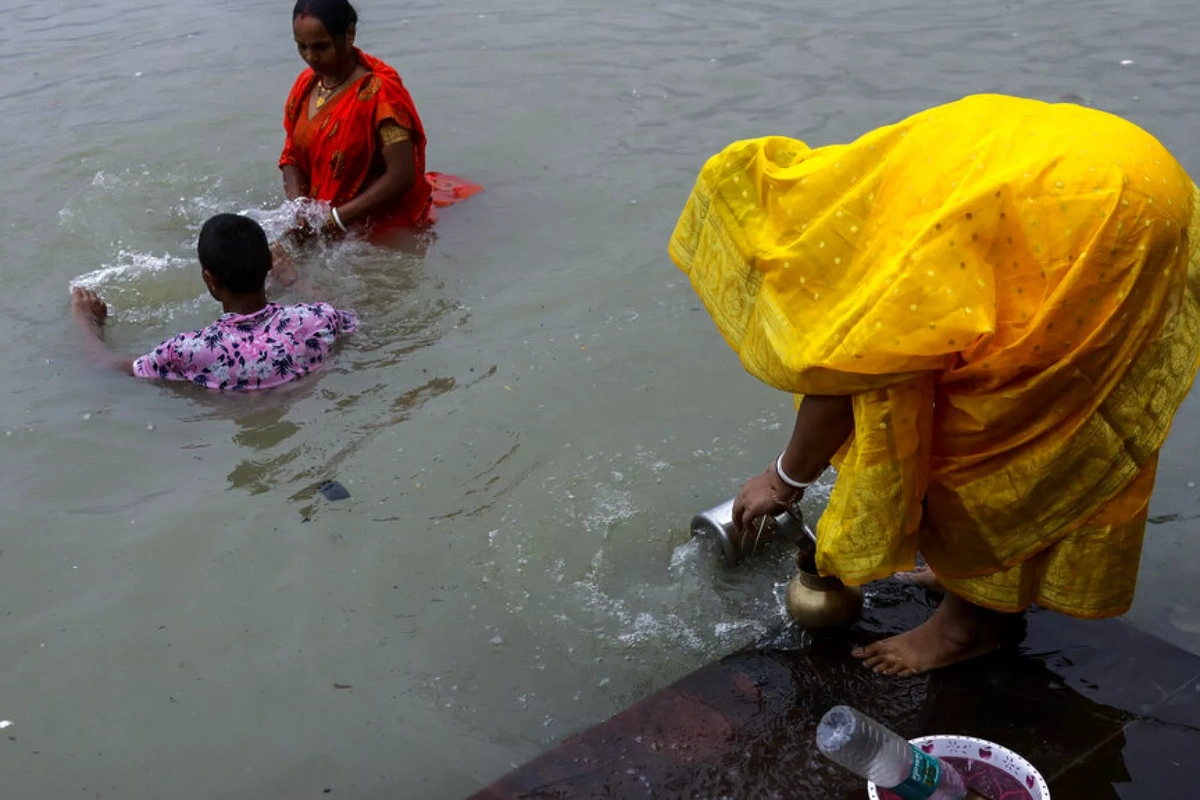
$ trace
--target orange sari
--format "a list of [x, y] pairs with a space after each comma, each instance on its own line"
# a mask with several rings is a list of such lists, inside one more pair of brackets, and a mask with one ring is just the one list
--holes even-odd
[[307, 197], [337, 206], [349, 202], [384, 174], [380, 128], [389, 123], [405, 129], [413, 146], [415, 183], [407, 192], [371, 214], [365, 224], [375, 232], [400, 227], [416, 227], [436, 220], [436, 207], [454, 204], [480, 191], [482, 187], [454, 176], [425, 172], [426, 134], [412, 99], [393, 67], [357, 49], [358, 60], [369, 72], [330, 100], [310, 118], [308, 98], [318, 78], [312, 69], [306, 69], [298, 77], [287, 99], [284, 120], [286, 139], [279, 163], [280, 168], [293, 164], [305, 174], [308, 184]]

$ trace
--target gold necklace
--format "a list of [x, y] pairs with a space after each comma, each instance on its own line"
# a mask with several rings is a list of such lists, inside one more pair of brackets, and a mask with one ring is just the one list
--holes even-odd
[[318, 77], [317, 90], [317, 95], [315, 105], [316, 109], [320, 110], [323, 106], [354, 74], [358, 65], [356, 61], [348, 76], [332, 87], [326, 87], [323, 78]]
[[317, 95], [315, 105], [318, 110], [321, 109], [326, 102], [333, 94], [337, 87], [329, 88], [325, 88], [323, 81], [318, 80]]

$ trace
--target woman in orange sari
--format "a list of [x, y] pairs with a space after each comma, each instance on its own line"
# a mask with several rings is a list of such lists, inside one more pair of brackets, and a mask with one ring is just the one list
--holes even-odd
[[307, 198], [318, 202], [317, 213], [300, 214], [299, 228], [337, 236], [354, 228], [376, 233], [400, 227], [417, 227], [435, 221], [437, 206], [449, 205], [479, 192], [481, 187], [451, 176], [425, 172], [425, 131], [412, 99], [394, 68], [354, 47], [357, 13], [348, 0], [298, 0], [293, 10], [293, 31], [298, 51], [309, 67], [298, 76], [287, 100], [284, 121], [286, 139], [280, 161], [286, 195], [289, 201]]

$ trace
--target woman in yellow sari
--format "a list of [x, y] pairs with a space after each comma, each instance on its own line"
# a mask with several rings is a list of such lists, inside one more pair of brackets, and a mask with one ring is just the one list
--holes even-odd
[[853, 585], [912, 569], [919, 551], [947, 596], [923, 626], [855, 652], [869, 667], [888, 674], [915, 674], [994, 650], [998, 613], [1016, 613], [1034, 604], [1086, 619], [1120, 615], [1132, 602], [1159, 449], [1200, 365], [1200, 195], [1186, 173], [1159, 141], [1127, 121], [1079, 106], [986, 95], [939, 106], [845, 144], [811, 149], [800, 141], [775, 137], [734, 143], [706, 164], [681, 216], [669, 249], [749, 373], [779, 389], [801, 396], [792, 438], [779, 458], [744, 486], [734, 506], [739, 527], [795, 500], [832, 462], [839, 473], [818, 533], [818, 568]]

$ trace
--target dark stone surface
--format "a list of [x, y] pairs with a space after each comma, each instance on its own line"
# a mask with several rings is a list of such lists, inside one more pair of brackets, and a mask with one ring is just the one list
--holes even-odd
[[874, 603], [863, 621], [851, 631], [795, 648], [757, 649], [734, 654], [697, 671], [599, 725], [572, 738], [476, 794], [472, 800], [546, 800], [562, 798], [738, 798], [841, 798], [855, 800], [868, 797], [862, 782], [822, 760], [812, 743], [817, 719], [833, 704], [849, 703], [907, 736], [957, 732], [995, 741], [1029, 757], [1050, 783], [1054, 800], [1200, 797], [1200, 659], [1118, 620], [1083, 622], [1049, 613], [1032, 613], [1019, 620], [1008, 647], [994, 656], [926, 676], [902, 679], [877, 677], [849, 656], [850, 647], [916, 624], [929, 612], [929, 604], [917, 593], [893, 587], [873, 595]]

